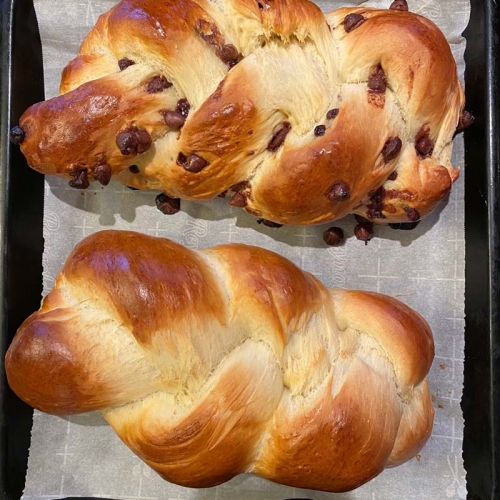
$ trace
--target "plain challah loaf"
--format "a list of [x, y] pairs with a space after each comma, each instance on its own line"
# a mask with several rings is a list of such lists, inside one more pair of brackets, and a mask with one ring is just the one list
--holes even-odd
[[221, 483], [245, 471], [288, 485], [330, 491], [346, 491], [361, 485], [389, 467], [414, 457], [430, 436], [434, 412], [425, 378], [434, 356], [432, 333], [423, 318], [396, 299], [374, 293], [327, 289], [315, 278], [273, 252], [245, 245], [225, 245], [194, 252], [168, 240], [128, 232], [102, 231], [84, 239], [71, 254], [40, 310], [27, 319], [18, 331], [5, 359], [9, 385], [23, 400], [42, 411], [62, 415], [99, 409], [123, 441], [166, 480], [186, 486], [205, 487]]
[[431, 21], [408, 11], [405, 0], [394, 1], [390, 9], [344, 8], [324, 15], [317, 5], [306, 0], [124, 0], [100, 18], [81, 46], [80, 53], [63, 71], [60, 96], [30, 107], [12, 132], [12, 141], [19, 143], [32, 169], [69, 178], [73, 187], [85, 189], [93, 179], [107, 185], [112, 176], [132, 188], [162, 190], [156, 205], [166, 214], [178, 211], [181, 199], [204, 200], [227, 195], [231, 203], [267, 221], [282, 224], [310, 224], [332, 221], [352, 212], [377, 223], [410, 223], [424, 218], [449, 191], [459, 174], [450, 163], [453, 134], [472, 120], [464, 110], [464, 97], [450, 47], [441, 31]]

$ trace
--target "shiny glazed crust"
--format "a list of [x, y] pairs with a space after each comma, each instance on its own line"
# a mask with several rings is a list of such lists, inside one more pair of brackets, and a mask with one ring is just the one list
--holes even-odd
[[[430, 213], [451, 188], [459, 173], [450, 163], [452, 139], [464, 110], [464, 96], [450, 48], [441, 31], [430, 21], [414, 13], [393, 9], [343, 8], [324, 15], [317, 6], [306, 0], [124, 0], [101, 16], [81, 46], [80, 55], [64, 68], [60, 90], [63, 95], [30, 107], [19, 122], [26, 136], [21, 146], [31, 168], [71, 179], [101, 180], [106, 185], [111, 176], [134, 188], [163, 190], [171, 199], [208, 200], [229, 190], [232, 203], [257, 216], [280, 224], [312, 224], [332, 221], [353, 212], [377, 223], [415, 222]], [[131, 147], [123, 154], [116, 140], [121, 133], [132, 134], [143, 131], [141, 147]], [[190, 104], [183, 116], [179, 115], [179, 101]]]
[[431, 331], [422, 317], [395, 299], [375, 293], [326, 289], [317, 279], [271, 251], [238, 244], [224, 245], [201, 251], [192, 251], [171, 241], [130, 232], [103, 231], [87, 237], [73, 250], [40, 310], [27, 319], [19, 329], [6, 356], [7, 381], [19, 397], [41, 411], [62, 415], [99, 409], [123, 441], [166, 480], [189, 487], [207, 487], [221, 483], [247, 471], [286, 485], [329, 491], [346, 491], [362, 485], [387, 467], [397, 465], [416, 455], [431, 434], [434, 413], [426, 379], [435, 352]]

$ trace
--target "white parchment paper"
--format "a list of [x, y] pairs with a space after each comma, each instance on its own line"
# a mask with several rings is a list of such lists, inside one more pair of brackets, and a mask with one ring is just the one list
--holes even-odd
[[[418, 456], [402, 466], [386, 471], [369, 483], [353, 492], [337, 495], [289, 488], [249, 475], [242, 475], [219, 487], [202, 490], [184, 488], [164, 482], [121, 442], [99, 414], [93, 413], [63, 419], [35, 412], [24, 499], [87, 496], [144, 500], [266, 500], [305, 497], [318, 500], [466, 499], [466, 490], [462, 456], [463, 420], [460, 405], [463, 384], [464, 312], [464, 168], [451, 194], [416, 230], [408, 232], [378, 227], [377, 235], [367, 246], [353, 237], [354, 219], [349, 217], [337, 223], [350, 236], [344, 247], [327, 248], [322, 241], [322, 232], [329, 226], [268, 228], [257, 224], [255, 218], [219, 199], [203, 203], [182, 203], [183, 211], [173, 216], [164, 216], [154, 207], [155, 192], [132, 191], [116, 183], [103, 188], [94, 183], [84, 192], [69, 188], [67, 182], [54, 178], [46, 179], [44, 230], [44, 289], [47, 294], [68, 254], [80, 240], [91, 233], [105, 228], [126, 229], [170, 238], [191, 248], [202, 248], [229, 242], [242, 242], [261, 246], [278, 252], [318, 277], [326, 286], [372, 290], [395, 296], [424, 315], [435, 334], [436, 356], [429, 378], [436, 414], [432, 437]], [[100, 15], [114, 5], [114, 0], [35, 0], [43, 47], [46, 91], [46, 98], [56, 96], [62, 68], [77, 54], [81, 41]], [[410, 10], [423, 14], [438, 24], [447, 36], [463, 76], [465, 41], [461, 36], [469, 20], [470, 0], [409, 0]], [[319, 0], [318, 4], [325, 11], [344, 5], [364, 4], [387, 9], [391, 0], [344, 2]], [[463, 142], [461, 135], [455, 139], [454, 164], [463, 166]]]

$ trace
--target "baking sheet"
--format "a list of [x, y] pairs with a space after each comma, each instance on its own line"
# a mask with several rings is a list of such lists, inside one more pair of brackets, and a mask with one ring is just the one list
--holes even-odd
[[[328, 286], [373, 290], [395, 296], [423, 314], [433, 329], [436, 343], [436, 357], [429, 378], [436, 414], [432, 437], [417, 457], [404, 465], [387, 471], [356, 491], [338, 495], [307, 491], [281, 486], [246, 474], [216, 488], [196, 490], [171, 485], [162, 480], [124, 446], [101, 416], [96, 413], [60, 418], [35, 412], [26, 486], [23, 498], [60, 498], [68, 496], [93, 496], [132, 499], [222, 500], [238, 498], [244, 500], [296, 498], [369, 500], [466, 498], [465, 477], [462, 460], [463, 421], [460, 405], [463, 380], [464, 276], [465, 259], [463, 183], [464, 169], [449, 198], [443, 201], [435, 212], [411, 232], [377, 228], [377, 236], [366, 246], [351, 236], [342, 248], [327, 248], [322, 241], [322, 231], [330, 226], [268, 228], [257, 223], [255, 218], [219, 199], [206, 203], [182, 203], [183, 211], [173, 216], [162, 215], [154, 205], [155, 192], [132, 191], [114, 182], [105, 188], [93, 184], [89, 190], [79, 191], [69, 188], [66, 181], [49, 177], [46, 181], [44, 228], [44, 291], [49, 291], [62, 264], [73, 247], [88, 234], [104, 228], [127, 229], [170, 238], [192, 248], [202, 248], [221, 243], [240, 242], [258, 245], [280, 253], [315, 275]], [[35, 0], [43, 47], [47, 98], [56, 96], [62, 67], [78, 53], [80, 43], [99, 15], [113, 6], [114, 1]], [[447, 35], [463, 76], [465, 42], [460, 35], [468, 23], [470, 6], [468, 0], [452, 0], [445, 2], [416, 0], [408, 2], [412, 11], [421, 13], [436, 22]], [[463, 165], [463, 140], [457, 136], [453, 160], [454, 165]], [[351, 216], [337, 223], [350, 236], [356, 223]], [[356, 3], [319, 1], [322, 10]], [[387, 8], [390, 1], [364, 1], [365, 5]]]

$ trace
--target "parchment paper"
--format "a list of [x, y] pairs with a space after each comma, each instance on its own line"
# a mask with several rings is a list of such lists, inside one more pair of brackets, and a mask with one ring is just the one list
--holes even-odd
[[[255, 218], [219, 199], [206, 203], [182, 203], [183, 211], [174, 216], [164, 216], [154, 207], [155, 192], [132, 191], [116, 183], [103, 188], [94, 183], [84, 192], [69, 188], [67, 181], [51, 178], [46, 179], [44, 230], [44, 294], [49, 291], [67, 255], [83, 237], [103, 228], [127, 229], [170, 238], [191, 248], [202, 248], [228, 242], [242, 242], [261, 246], [278, 252], [318, 277], [326, 286], [372, 290], [395, 296], [424, 315], [435, 334], [436, 356], [429, 378], [436, 413], [432, 438], [418, 456], [402, 466], [388, 470], [366, 485], [353, 492], [335, 495], [284, 487], [250, 475], [242, 475], [219, 487], [203, 490], [182, 488], [163, 481], [121, 442], [98, 413], [61, 418], [35, 412], [27, 477], [23, 499], [87, 496], [127, 499], [204, 500], [264, 500], [306, 497], [317, 500], [466, 499], [465, 475], [462, 459], [463, 420], [460, 405], [463, 384], [464, 312], [464, 169], [449, 198], [443, 201], [435, 212], [411, 232], [377, 228], [377, 235], [367, 246], [353, 237], [354, 219], [349, 217], [337, 223], [350, 236], [344, 247], [327, 248], [322, 241], [322, 232], [329, 226], [268, 228], [257, 224]], [[113, 6], [115, 0], [35, 0], [43, 47], [47, 99], [57, 94], [61, 70], [70, 59], [76, 56], [80, 43], [99, 15]], [[409, 0], [410, 9], [434, 20], [446, 34], [463, 76], [465, 41], [461, 35], [469, 20], [470, 0]], [[463, 141], [461, 135], [456, 139], [453, 162], [463, 167]], [[362, 2], [318, 1], [324, 12], [342, 5], [354, 5]], [[364, 2], [370, 6], [387, 8], [391, 0]]]

